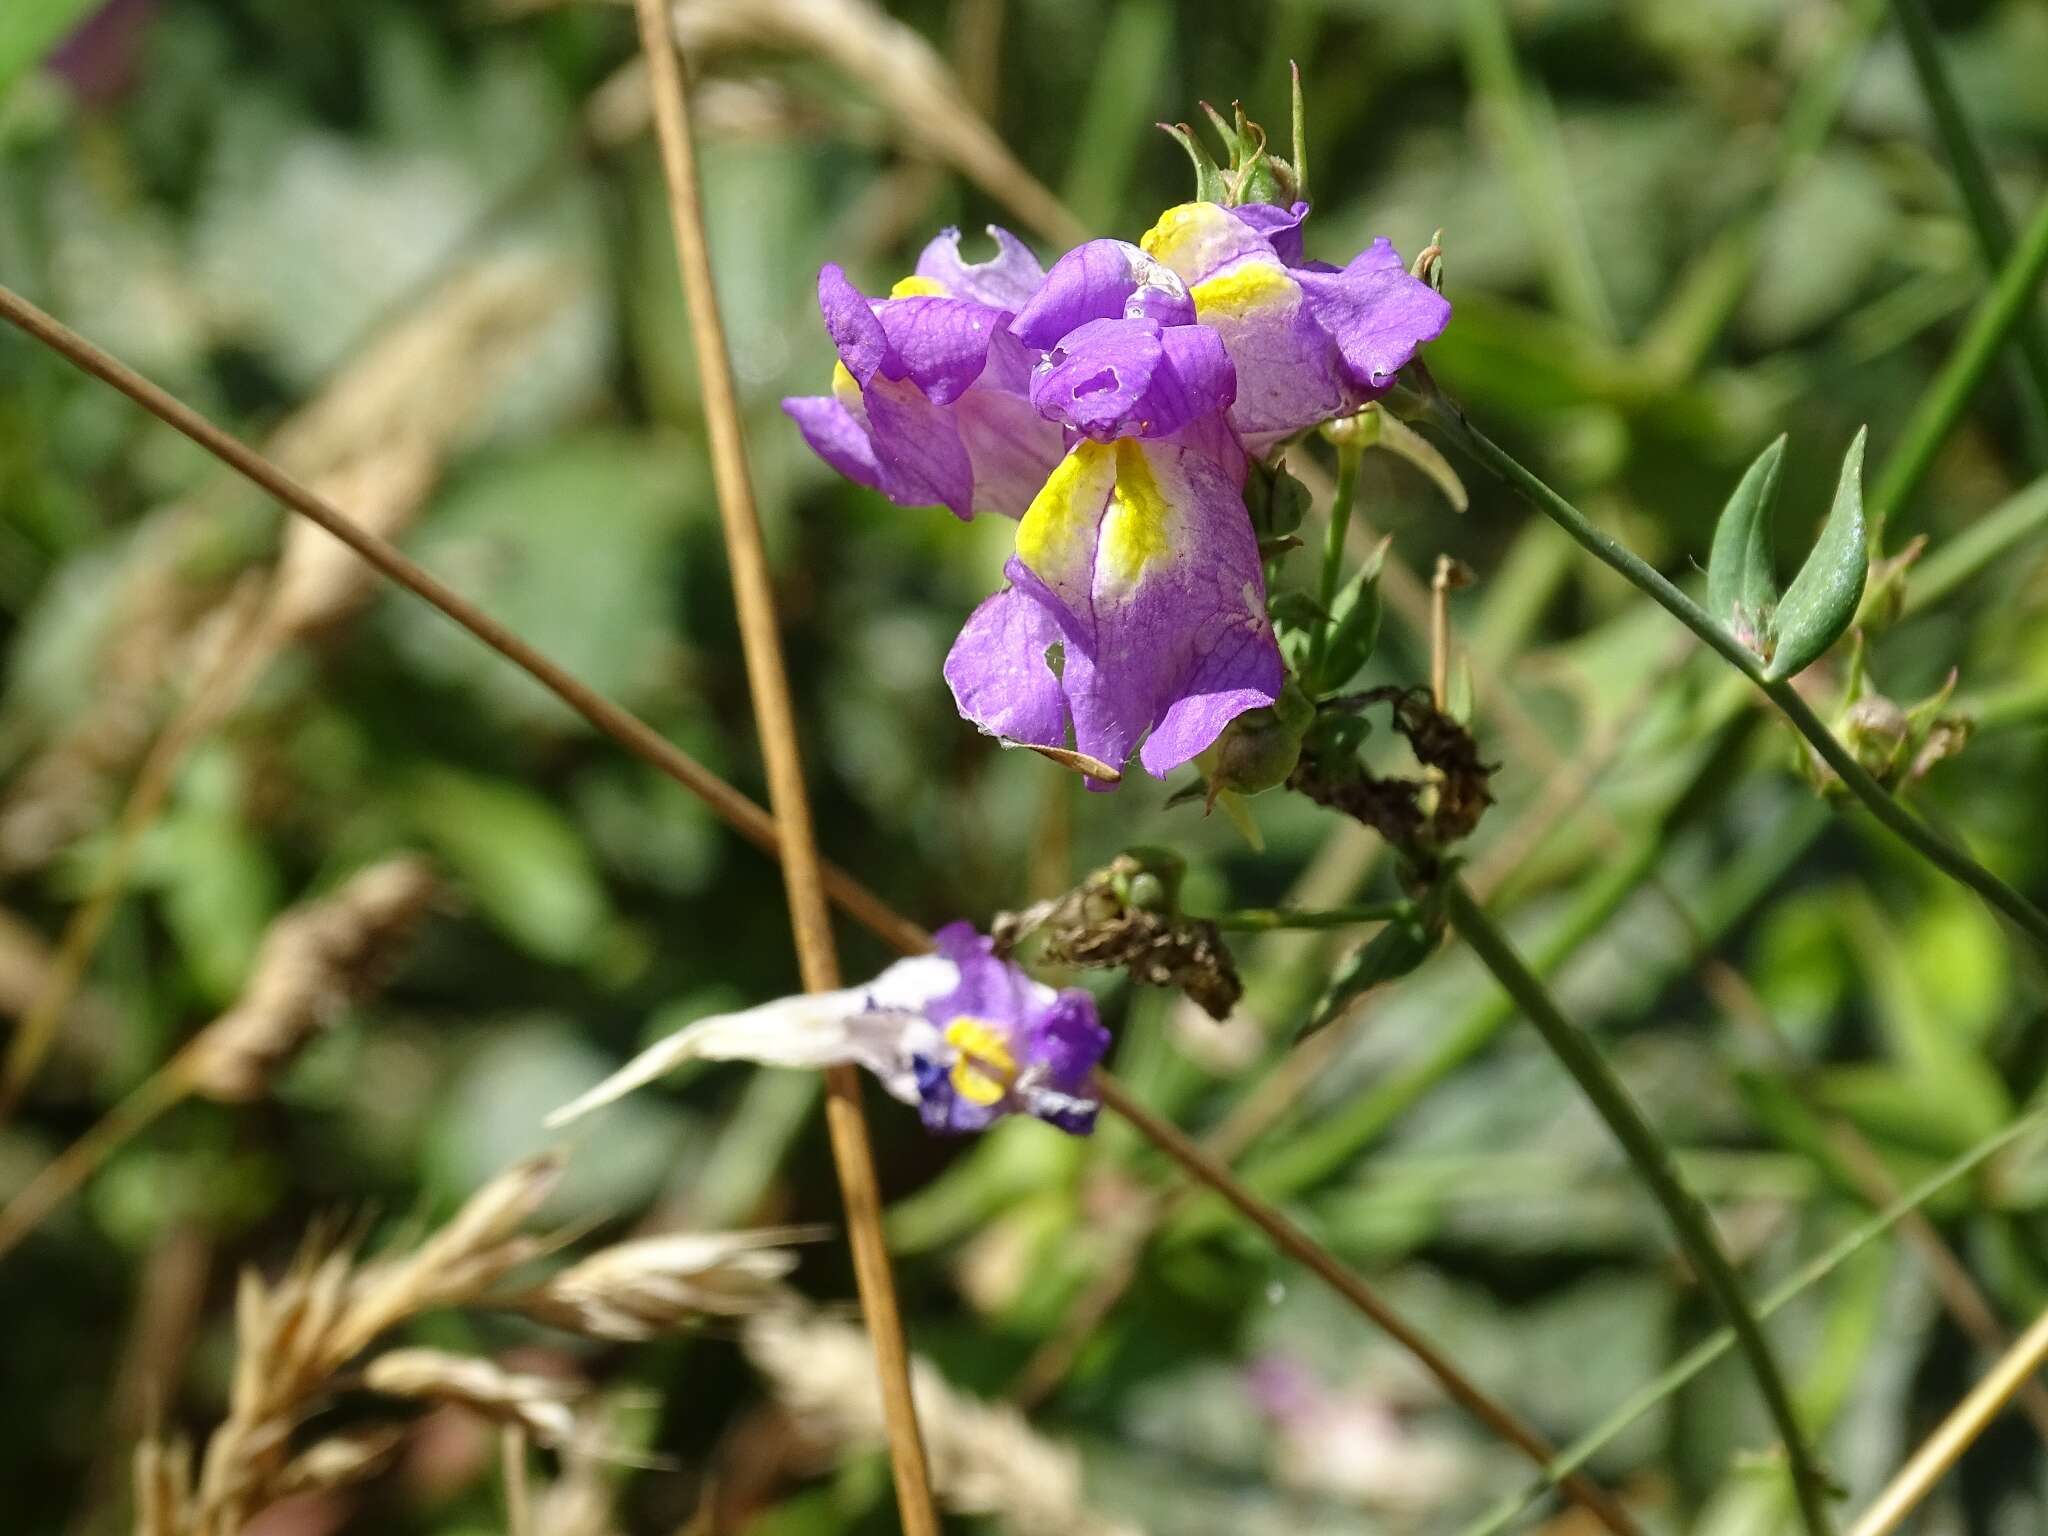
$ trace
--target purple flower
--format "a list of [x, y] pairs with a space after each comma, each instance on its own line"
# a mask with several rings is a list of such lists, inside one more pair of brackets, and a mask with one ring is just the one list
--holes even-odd
[[1198, 201], [1169, 209], [1142, 239], [1142, 249], [1185, 283], [1200, 323], [1218, 332], [1238, 374], [1238, 389], [1229, 420], [1255, 456], [1307, 427], [1356, 410], [1385, 392], [1422, 344], [1440, 334], [1449, 320], [1450, 306], [1431, 286], [1408, 274], [1390, 243], [1379, 238], [1342, 269], [1302, 259], [1300, 229], [1308, 205], [1223, 207]]
[[993, 942], [964, 922], [948, 925], [934, 936], [936, 953], [897, 962], [863, 987], [789, 997], [738, 1013], [699, 1020], [652, 1046], [598, 1086], [548, 1117], [555, 1126], [618, 1098], [691, 1059], [746, 1060], [769, 1066], [806, 1068], [855, 1063], [873, 1073], [893, 1096], [916, 1105], [927, 1128], [946, 1134], [979, 1132], [1007, 1113], [1028, 1113], [1074, 1135], [1091, 1132], [1100, 1105], [1089, 1093], [1089, 1081], [1111, 1040], [1086, 992], [1053, 990], [994, 953]]
[[782, 404], [819, 456], [849, 478], [905, 506], [944, 505], [964, 520], [981, 510], [1017, 517], [1062, 454], [1062, 434], [1030, 405], [1031, 358], [1007, 327], [1045, 277], [1029, 250], [1006, 232], [992, 228], [999, 254], [984, 264], [962, 262], [957, 230], [947, 230], [925, 247], [914, 275], [898, 283], [888, 299], [875, 301], [859, 293], [835, 264], [823, 268], [818, 285], [820, 308], [839, 353], [830, 396], [787, 398]]
[[1140, 245], [1106, 239], [1084, 242], [1042, 273], [1023, 246], [997, 230], [998, 257], [977, 266], [961, 262], [954, 231], [934, 242], [891, 300], [867, 300], [832, 266], [820, 274], [820, 302], [840, 356], [833, 398], [785, 401], [814, 448], [843, 472], [900, 502], [1021, 515], [1007, 586], [971, 615], [943, 669], [962, 716], [1008, 743], [1076, 750], [1120, 774], [1133, 753], [1159, 778], [1209, 747], [1236, 716], [1278, 699], [1286, 671], [1269, 623], [1257, 540], [1242, 495], [1247, 457], [1376, 398], [1448, 317], [1448, 305], [1380, 240], [1343, 269], [1304, 260], [1300, 230], [1309, 206], [1191, 204], [1169, 210]]

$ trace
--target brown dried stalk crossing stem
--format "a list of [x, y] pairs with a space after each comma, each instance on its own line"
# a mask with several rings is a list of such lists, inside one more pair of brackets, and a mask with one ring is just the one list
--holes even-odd
[[[1354, 1272], [1333, 1257], [1279, 1211], [1250, 1195], [1230, 1174], [1229, 1169], [1166, 1119], [1155, 1115], [1106, 1074], [1098, 1073], [1095, 1088], [1105, 1105], [1129, 1121], [1186, 1168], [1220, 1190], [1243, 1215], [1261, 1229], [1285, 1255], [1309, 1269], [1413, 1355], [1435, 1377], [1453, 1399], [1492, 1430], [1542, 1464], [1553, 1454], [1543, 1436], [1467, 1379], [1431, 1341], [1413, 1328]], [[1632, 1518], [1601, 1487], [1582, 1477], [1566, 1489], [1613, 1532], [1636, 1532]]]
[[[285, 506], [329, 532], [387, 578], [426, 601], [531, 676], [598, 729], [700, 797], [741, 835], [770, 854], [779, 853], [780, 835], [771, 815], [638, 718], [592, 689], [402, 553], [392, 542], [369, 532], [282, 469], [12, 291], [0, 285], [0, 315], [83, 370], [115, 388], [248, 479]], [[821, 866], [828, 894], [851, 916], [897, 948], [921, 945], [923, 933], [843, 870], [827, 862]]]
[[[129, 368], [1, 285], [0, 315], [82, 369], [112, 386], [239, 472], [290, 509], [325, 529], [387, 577], [425, 601], [539, 682], [618, 744], [697, 794], [728, 823], [769, 854], [781, 857], [782, 843], [770, 813], [677, 748], [635, 716], [596, 693], [385, 541], [370, 533], [280, 469]], [[1123, 1116], [1195, 1180], [1211, 1187], [1270, 1234], [1286, 1229], [1291, 1253], [1324, 1278], [1345, 1275], [1340, 1292], [1355, 1303], [1365, 1283], [1267, 1205], [1219, 1161], [1193, 1147], [1179, 1131], [1128, 1098], [1109, 1074], [1098, 1071], [1095, 1081], [1106, 1105]], [[891, 947], [907, 955], [929, 951], [930, 935], [845, 873], [823, 864], [826, 890], [843, 911]], [[1488, 1402], [1494, 1413], [1512, 1421], [1512, 1415], [1466, 1379], [1448, 1359], [1434, 1353], [1427, 1362], [1449, 1394], [1462, 1403]], [[1635, 1529], [1624, 1514], [1607, 1524], [1618, 1536], [1633, 1536]], [[1396, 1318], [1383, 1301], [1376, 1301], [1377, 1314]], [[1404, 1326], [1402, 1337], [1420, 1337]]]
[[[635, 0], [673, 233], [703, 397], [714, 482], [774, 820], [781, 829], [782, 865], [801, 976], [808, 992], [832, 992], [842, 982], [804, 779], [795, 716], [777, 625], [772, 581], [754, 498], [741, 420], [705, 232], [685, 81], [675, 43], [668, 0]], [[825, 1114], [845, 1206], [856, 1281], [879, 1372], [883, 1416], [901, 1523], [908, 1536], [938, 1536], [939, 1524], [912, 1389], [909, 1355], [882, 1224], [882, 1203], [856, 1066], [842, 1063], [825, 1070]]]

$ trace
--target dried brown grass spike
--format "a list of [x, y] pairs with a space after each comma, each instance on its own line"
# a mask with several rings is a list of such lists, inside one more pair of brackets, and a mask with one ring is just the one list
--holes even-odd
[[218, 1100], [241, 1103], [263, 1096], [278, 1072], [315, 1036], [334, 1023], [348, 1006], [379, 987], [411, 937], [437, 888], [426, 862], [408, 857], [386, 861], [360, 872], [329, 897], [297, 907], [277, 919], [265, 937], [251, 977], [237, 1006], [217, 1019], [194, 1041], [188, 1063], [195, 1093]]
[[798, 1262], [788, 1245], [824, 1236], [823, 1228], [787, 1227], [725, 1233], [673, 1233], [626, 1242], [602, 1249], [532, 1289], [501, 1303], [538, 1320], [586, 1336], [626, 1342], [644, 1340], [703, 1318], [749, 1315], [792, 1300], [781, 1284]]

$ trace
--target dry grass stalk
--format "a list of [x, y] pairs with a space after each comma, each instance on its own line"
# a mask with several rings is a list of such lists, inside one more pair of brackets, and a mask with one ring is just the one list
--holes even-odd
[[360, 1258], [352, 1241], [313, 1237], [275, 1283], [245, 1270], [236, 1297], [236, 1360], [226, 1417], [207, 1442], [194, 1487], [188, 1452], [155, 1439], [143, 1443], [135, 1462], [138, 1536], [235, 1536], [255, 1514], [289, 1494], [336, 1488], [374, 1471], [402, 1436], [403, 1427], [379, 1423], [296, 1446], [299, 1432], [345, 1382], [392, 1399], [456, 1406], [563, 1455], [563, 1478], [540, 1497], [534, 1531], [609, 1532], [611, 1493], [592, 1463], [603, 1458], [599, 1426], [576, 1410], [584, 1391], [576, 1382], [506, 1370], [488, 1359], [405, 1346], [382, 1350], [345, 1376], [385, 1336], [421, 1314], [450, 1307], [516, 1309], [586, 1337], [638, 1339], [701, 1316], [730, 1316], [780, 1300], [779, 1280], [793, 1262], [781, 1245], [808, 1234], [794, 1229], [645, 1239], [598, 1252], [526, 1293], [500, 1294], [508, 1275], [558, 1247], [558, 1241], [526, 1230], [562, 1174], [561, 1159], [544, 1155], [513, 1166], [471, 1197], [446, 1224], [415, 1243], [371, 1258]]
[[[449, 450], [456, 445], [495, 383], [523, 358], [559, 302], [557, 273], [528, 256], [482, 263], [453, 275], [421, 310], [375, 339], [358, 359], [270, 437], [269, 451], [337, 495], [364, 493], [360, 511], [388, 535], [401, 529], [423, 503]], [[124, 562], [127, 573], [111, 604], [116, 617], [98, 655], [93, 696], [34, 761], [23, 768], [0, 810], [0, 869], [19, 871], [38, 867], [103, 818], [116, 782], [141, 759], [153, 737], [167, 686], [195, 670], [207, 620], [222, 599], [218, 583], [194, 580], [191, 548], [211, 527], [204, 495], [164, 508], [147, 520]], [[372, 581], [340, 548], [313, 528], [294, 528], [285, 539], [260, 655], [347, 612]]]
[[367, 868], [325, 899], [290, 910], [278, 918], [264, 940], [243, 999], [200, 1032], [189, 1044], [34, 1177], [0, 1212], [0, 1256], [12, 1249], [125, 1142], [193, 1092], [232, 1103], [257, 1098], [314, 1035], [333, 1021], [346, 1004], [367, 995], [381, 980], [423, 913], [434, 886], [423, 864], [405, 857]]
[[638, 1239], [605, 1248], [505, 1303], [534, 1319], [588, 1336], [626, 1342], [641, 1341], [672, 1330], [697, 1316], [730, 1317], [753, 1314], [789, 1302], [782, 1282], [796, 1266], [797, 1256], [787, 1245], [823, 1235], [820, 1228], [783, 1228], [723, 1233], [677, 1233]]
[[263, 1096], [281, 1068], [355, 1003], [381, 986], [412, 936], [438, 887], [424, 860], [400, 857], [365, 869], [329, 897], [287, 911], [269, 927], [239, 1002], [205, 1029], [189, 1047], [185, 1066], [195, 1093], [218, 1100], [241, 1103]]
[[[1011, 1536], [1135, 1536], [1135, 1529], [1093, 1513], [1084, 1503], [1080, 1462], [1076, 1453], [1037, 1434], [1013, 1407], [976, 1400], [952, 1387], [927, 1360], [913, 1361], [913, 1387], [937, 1496], [944, 1507], [961, 1514], [994, 1517]], [[790, 1310], [760, 1314], [746, 1325], [743, 1344], [800, 1428], [833, 1449], [870, 1449], [883, 1444], [883, 1421], [869, 1347], [857, 1327]]]

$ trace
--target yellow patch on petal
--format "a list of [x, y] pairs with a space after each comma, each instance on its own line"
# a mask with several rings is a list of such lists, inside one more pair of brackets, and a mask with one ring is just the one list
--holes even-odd
[[1190, 202], [1166, 210], [1139, 242], [1142, 250], [1174, 271], [1185, 282], [1192, 283], [1221, 263], [1244, 251], [1251, 232], [1224, 208], [1209, 202]]
[[1194, 285], [1189, 291], [1200, 320], [1239, 319], [1261, 308], [1277, 308], [1294, 302], [1300, 295], [1299, 285], [1282, 268], [1263, 261], [1248, 261], [1231, 270]]
[[1076, 445], [1053, 471], [1018, 523], [1015, 552], [1025, 565], [1050, 584], [1085, 571], [1096, 522], [1115, 483], [1118, 466], [1114, 445], [1087, 440]]
[[959, 1053], [948, 1074], [957, 1093], [973, 1104], [985, 1106], [1001, 1101], [1017, 1077], [1017, 1064], [1004, 1033], [990, 1021], [964, 1015], [955, 1018], [945, 1027], [944, 1040]]
[[858, 382], [842, 361], [834, 361], [831, 380], [831, 394], [850, 409], [856, 409], [860, 406], [862, 397]]
[[892, 286], [889, 297], [896, 299], [919, 297], [950, 297], [948, 290], [935, 278], [912, 274], [901, 279]]
[[1115, 586], [1133, 586], [1147, 568], [1168, 554], [1171, 510], [1141, 443], [1125, 438], [1116, 442], [1116, 478], [1112, 505], [1102, 524], [1097, 574]]

